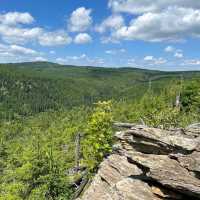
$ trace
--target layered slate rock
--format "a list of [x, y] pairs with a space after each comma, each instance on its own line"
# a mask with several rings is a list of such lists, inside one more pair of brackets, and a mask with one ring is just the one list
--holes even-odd
[[188, 170], [184, 168], [175, 160], [170, 159], [168, 156], [164, 155], [156, 155], [156, 156], [152, 154], [148, 155], [142, 153], [136, 152], [128, 152], [130, 153], [126, 153], [127, 157], [128, 157], [135, 163], [146, 168], [146, 177], [152, 179], [152, 180], [157, 182], [168, 188], [170, 188], [178, 191], [190, 196], [199, 197], [200, 199], [200, 180], [199, 180], [191, 175], [188, 171]]
[[97, 173], [88, 187], [80, 196], [79, 200], [159, 200], [163, 199], [172, 200], [187, 200], [200, 199], [200, 124], [191, 125], [185, 129], [164, 130], [153, 128], [149, 128], [145, 126], [139, 126], [132, 124], [128, 124], [118, 123], [118, 126], [122, 127], [122, 130], [116, 133], [117, 142], [113, 148], [113, 154], [111, 155], [102, 162]]

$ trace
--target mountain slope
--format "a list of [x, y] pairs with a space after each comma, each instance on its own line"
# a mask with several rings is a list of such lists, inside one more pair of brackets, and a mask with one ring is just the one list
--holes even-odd
[[35, 62], [33, 63], [5, 64], [0, 64], [0, 110], [4, 118], [9, 112], [9, 116], [15, 113], [22, 115], [28, 115], [44, 111], [50, 109], [57, 109], [61, 107], [69, 107], [83, 105], [88, 105], [99, 100], [114, 99], [118, 100], [122, 98], [125, 99], [130, 99], [137, 98], [142, 95], [148, 90], [150, 81], [153, 89], [157, 92], [173, 80], [179, 80], [182, 76], [185, 80], [200, 77], [200, 72], [167, 72], [130, 68], [108, 68], [92, 67], [70, 66], [65, 66], [53, 63], [43, 62]]

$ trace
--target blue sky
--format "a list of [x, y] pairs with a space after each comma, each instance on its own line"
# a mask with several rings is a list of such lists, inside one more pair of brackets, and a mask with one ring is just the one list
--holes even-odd
[[56, 62], [62, 64], [87, 65], [109, 67], [136, 67], [163, 70], [200, 70], [200, 9], [200, 1], [194, 0], [139, 0], [57, 0], [59, 1], [51, 0], [2, 0], [0, 8], [0, 63], [13, 62], [36, 61], [47, 61]]

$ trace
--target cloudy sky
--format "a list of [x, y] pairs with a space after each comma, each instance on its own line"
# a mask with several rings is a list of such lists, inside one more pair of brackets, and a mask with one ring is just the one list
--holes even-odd
[[0, 63], [13, 62], [36, 61], [47, 61], [56, 62], [62, 64], [87, 65], [110, 67], [135, 67], [164, 70], [200, 70], [200, 0], [19, 0], [1, 0], [0, 7]]

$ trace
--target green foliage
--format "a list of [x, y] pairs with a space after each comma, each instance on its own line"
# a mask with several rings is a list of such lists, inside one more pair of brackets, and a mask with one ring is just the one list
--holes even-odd
[[166, 89], [161, 95], [154, 95], [154, 94], [150, 92], [144, 95], [144, 96], [140, 102], [139, 105], [140, 118], [144, 120], [145, 124], [146, 124], [153, 127], [160, 127], [164, 128], [177, 127], [178, 123], [179, 109], [174, 107], [173, 101], [174, 103], [175, 101], [177, 92], [173, 93], [171, 93], [171, 88]]
[[[112, 121], [143, 123], [150, 126], [163, 128], [182, 127], [200, 120], [200, 91], [199, 82], [192, 79], [199, 78], [200, 74], [192, 72], [163, 72], [124, 68], [125, 69], [114, 69], [83, 67], [62, 66], [50, 63], [25, 63], [23, 64], [13, 64], [0, 65], [0, 200], [68, 200], [74, 191], [73, 182], [79, 178], [81, 173], [71, 174], [75, 166], [75, 159], [76, 137], [77, 133], [84, 133], [81, 143], [81, 167], [88, 168], [91, 173], [95, 171], [102, 159], [112, 151], [113, 137]], [[175, 108], [175, 102], [177, 94], [181, 94], [181, 108]], [[186, 79], [183, 85], [180, 81], [180, 73]], [[94, 107], [93, 102], [98, 102]], [[148, 86], [151, 79], [151, 87]], [[112, 98], [112, 102], [107, 100]]]
[[[149, 126], [154, 127], [167, 128], [182, 127], [186, 126], [191, 123], [198, 121], [198, 115], [196, 111], [192, 110], [188, 111], [188, 110], [184, 102], [188, 97], [184, 89], [183, 92], [180, 84], [171, 83], [171, 84], [162, 90], [161, 94], [156, 94], [151, 90], [146, 93], [140, 100], [125, 102], [118, 102], [113, 106], [115, 107], [114, 111], [114, 115], [117, 121], [126, 121], [138, 123], [144, 123]], [[175, 107], [175, 103], [176, 97], [181, 91], [181, 109]], [[200, 96], [196, 94], [197, 95], [189, 104], [190, 106], [194, 105], [196, 106], [192, 106], [196, 108], [198, 107], [196, 99]]]
[[97, 106], [94, 110], [93, 114], [92, 114], [87, 126], [86, 130], [86, 134], [84, 138], [83, 145], [83, 154], [86, 165], [91, 171], [95, 169], [105, 156], [109, 153], [111, 153], [112, 149], [113, 136], [112, 125], [113, 119], [111, 109], [112, 106], [111, 101], [105, 102], [106, 101], [102, 102], [99, 102], [96, 104]]
[[2, 122], [0, 126], [0, 139], [1, 143], [0, 150], [0, 162], [2, 163], [0, 173], [0, 199], [25, 199], [36, 200], [41, 199], [64, 200], [68, 200], [73, 192], [71, 185], [72, 178], [67, 175], [67, 171], [74, 167], [74, 136], [81, 127], [87, 116], [87, 109], [79, 108], [75, 108], [70, 111], [64, 111], [43, 113], [34, 117], [28, 118], [24, 120], [6, 122]]
[[170, 81], [179, 79], [181, 73], [187, 79], [193, 77], [200, 78], [200, 73], [196, 73], [190, 72], [186, 73], [174, 72], [165, 72], [126, 68], [120, 69], [113, 69], [93, 67], [84, 67], [62, 66], [57, 64], [41, 62], [35, 63], [7, 64], [0, 64], [0, 119], [6, 119], [10, 120], [19, 118], [20, 116], [25, 117], [51, 110], [58, 110], [61, 108], [71, 109], [75, 106], [86, 105], [90, 106], [97, 101], [109, 100], [111, 99], [118, 100], [123, 98], [123, 100], [138, 99], [146, 92], [149, 86], [149, 79], [152, 83], [152, 88], [154, 92], [159, 93], [166, 84]]
[[198, 112], [200, 111], [200, 82], [198, 81], [191, 81], [193, 82], [189, 82], [185, 85], [184, 90], [181, 96], [182, 100], [182, 107], [185, 111], [189, 111], [194, 110]]
[[[81, 166], [87, 167], [92, 174], [104, 157], [112, 151], [111, 147], [113, 143], [113, 133], [112, 124], [113, 120], [120, 121], [141, 123], [141, 121], [150, 126], [165, 128], [178, 127], [182, 127], [199, 120], [198, 102], [199, 94], [197, 85], [191, 88], [192, 95], [186, 93], [188, 86], [181, 91], [181, 97], [182, 101], [190, 97], [191, 101], [186, 108], [184, 103], [180, 109], [174, 107], [176, 96], [181, 90], [179, 85], [175, 86], [170, 84], [172, 86], [167, 87], [159, 94], [155, 93], [154, 91], [150, 90], [139, 99], [134, 99], [131, 101], [123, 100], [119, 102], [104, 101], [97, 103], [94, 108], [88, 107], [75, 107], [71, 110], [67, 110], [51, 111], [43, 113], [24, 119], [16, 118], [18, 119], [0, 122], [0, 200], [8, 199], [9, 200], [20, 200], [24, 199], [35, 200], [39, 199], [44, 200], [50, 199], [55, 200], [69, 200], [74, 190], [71, 186], [78, 175], [71, 175], [67, 172], [75, 167], [75, 140], [77, 132], [85, 132], [82, 142], [82, 151]], [[193, 109], [185, 109], [189, 107]]]

